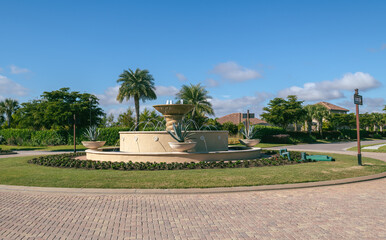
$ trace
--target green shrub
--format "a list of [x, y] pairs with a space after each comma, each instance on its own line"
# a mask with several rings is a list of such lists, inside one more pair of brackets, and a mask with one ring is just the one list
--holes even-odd
[[378, 139], [382, 139], [382, 136], [380, 134], [376, 133], [373, 135], [373, 138]]
[[283, 140], [286, 141], [288, 141], [281, 138], [273, 137], [276, 135], [284, 134], [288, 133], [284, 129], [279, 127], [266, 126], [258, 125], [253, 126], [258, 129], [258, 133], [256, 134], [256, 138], [261, 139], [261, 142], [264, 143], [277, 143]]
[[238, 134], [238, 127], [237, 125], [232, 123], [233, 122], [225, 122], [222, 126], [222, 130], [224, 130], [228, 131], [230, 135], [234, 135]]
[[316, 142], [316, 137], [311, 135], [306, 132], [288, 132], [289, 136], [290, 134], [290, 139], [291, 143], [312, 143]]
[[51, 155], [34, 158], [28, 161], [30, 163], [45, 166], [67, 168], [79, 168], [101, 170], [108, 169], [128, 171], [135, 170], [144, 170], [148, 171], [159, 170], [177, 170], [200, 169], [227, 168], [247, 168], [251, 167], [274, 166], [294, 164], [302, 163], [305, 161], [301, 161], [301, 152], [290, 152], [292, 161], [290, 161], [286, 158], [282, 157], [277, 154], [274, 155], [270, 158], [265, 158], [250, 160], [222, 161], [204, 161], [196, 163], [195, 162], [175, 163], [167, 163], [163, 162], [159, 163], [153, 162], [112, 162], [110, 161], [106, 162], [87, 160], [83, 160], [75, 159], [75, 157], [85, 155], [85, 153], [75, 153], [55, 155]]

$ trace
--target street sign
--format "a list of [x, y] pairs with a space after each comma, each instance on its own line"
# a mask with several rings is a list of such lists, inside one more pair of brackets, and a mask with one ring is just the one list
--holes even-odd
[[354, 94], [354, 104], [359, 105], [363, 105], [363, 100], [362, 96], [358, 94]]
[[[253, 113], [249, 113], [249, 118], [255, 118], [255, 114]], [[243, 116], [241, 116], [245, 119], [248, 118], [248, 117], [247, 113], [243, 113]]]

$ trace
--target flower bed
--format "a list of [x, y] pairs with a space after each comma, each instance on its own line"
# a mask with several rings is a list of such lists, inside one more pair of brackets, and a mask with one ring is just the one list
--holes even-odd
[[76, 157], [85, 155], [85, 153], [76, 153], [44, 156], [31, 159], [27, 162], [44, 166], [67, 168], [96, 169], [94, 170], [106, 169], [121, 170], [125, 171], [140, 170], [176, 170], [199, 169], [234, 168], [242, 168], [257, 167], [270, 166], [289, 165], [303, 163], [300, 159], [300, 152], [291, 152], [291, 162], [275, 153], [277, 152], [270, 151], [265, 154], [275, 154], [268, 157], [259, 159], [249, 160], [225, 161], [216, 161], [193, 163], [165, 163], [143, 162], [135, 162], [137, 163], [129, 162], [110, 162], [86, 160], [82, 160], [76, 159]]

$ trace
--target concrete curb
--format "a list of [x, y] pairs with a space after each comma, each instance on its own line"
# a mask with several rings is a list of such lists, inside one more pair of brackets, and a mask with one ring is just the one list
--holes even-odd
[[107, 195], [114, 194], [131, 194], [135, 195], [142, 194], [152, 195], [165, 194], [210, 194], [231, 193], [248, 192], [261, 191], [284, 190], [307, 188], [341, 185], [381, 179], [386, 177], [386, 172], [377, 174], [352, 178], [315, 182], [288, 184], [270, 185], [243, 187], [216, 188], [174, 189], [98, 189], [92, 188], [88, 189], [78, 188], [63, 188], [41, 187], [14, 186], [10, 185], [0, 185], [0, 191], [14, 191], [26, 193], [26, 192], [33, 193], [51, 193], [80, 195], [85, 194]]

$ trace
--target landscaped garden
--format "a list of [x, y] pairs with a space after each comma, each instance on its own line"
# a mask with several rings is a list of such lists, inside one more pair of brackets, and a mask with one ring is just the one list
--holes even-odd
[[112, 170], [94, 170], [71, 168], [65, 168], [44, 166], [28, 163], [33, 157], [12, 157], [0, 159], [0, 184], [30, 186], [53, 187], [84, 188], [200, 188], [246, 186], [282, 184], [321, 181], [362, 176], [380, 173], [386, 171], [386, 163], [378, 160], [367, 158], [363, 158], [364, 166], [358, 166], [356, 157], [336, 154], [327, 154], [337, 160], [334, 162], [312, 162], [306, 163], [274, 166], [221, 168], [209, 169], [167, 170], [134, 170], [130, 171]]

